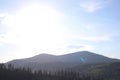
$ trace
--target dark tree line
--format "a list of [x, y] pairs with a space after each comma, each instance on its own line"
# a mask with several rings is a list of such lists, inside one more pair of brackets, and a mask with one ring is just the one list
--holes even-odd
[[5, 66], [4, 64], [0, 64], [0, 80], [91, 80], [89, 79], [84, 79], [86, 78], [82, 79], [82, 77], [80, 77], [79, 73], [71, 71], [60, 71], [53, 73], [45, 71], [40, 71], [42, 70], [37, 71], [33, 71], [29, 68], [25, 69], [27, 68], [14, 68], [14, 66], [10, 64], [11, 65]]
[[[44, 71], [46, 70], [33, 71], [29, 68], [14, 68], [14, 66], [10, 64], [6, 66], [4, 64], [0, 64], [0, 80], [120, 80], [120, 65], [116, 65], [119, 67], [117, 69], [115, 64], [115, 66], [110, 66], [113, 68], [107, 69], [109, 68], [108, 66], [106, 70], [106, 68], [98, 67], [100, 68], [94, 68], [93, 70], [91, 69], [86, 72], [86, 74], [83, 74], [79, 72], [67, 70], [63, 70], [59, 71], [52, 73], [54, 72]], [[117, 70], [113, 73], [110, 73], [113, 69], [114, 71], [115, 69]], [[109, 70], [111, 69], [111, 71]]]

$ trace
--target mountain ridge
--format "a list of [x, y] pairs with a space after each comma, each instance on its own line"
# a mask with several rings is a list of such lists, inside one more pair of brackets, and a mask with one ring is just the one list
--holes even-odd
[[47, 70], [51, 70], [56, 69], [56, 70], [60, 69], [58, 70], [62, 69], [69, 68], [79, 65], [89, 64], [104, 63], [116, 62], [120, 62], [120, 60], [109, 58], [105, 56], [97, 54], [92, 52], [86, 51], [80, 51], [78, 52], [71, 53], [69, 54], [62, 55], [56, 56], [58, 55], [45, 54], [47, 53], [43, 54], [40, 54], [29, 58], [21, 59], [13, 60], [6, 63], [7, 64], [12, 64], [16, 67], [27, 67], [25, 68], [29, 67], [35, 70], [43, 69]]

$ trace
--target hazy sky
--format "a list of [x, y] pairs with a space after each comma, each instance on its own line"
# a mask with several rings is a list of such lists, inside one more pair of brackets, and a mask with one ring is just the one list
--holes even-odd
[[14, 59], [29, 57], [42, 53], [48, 53], [57, 55], [64, 54], [71, 52], [86, 50], [90, 51], [110, 57], [114, 58], [118, 58], [120, 59], [120, 10], [120, 0], [0, 0], [0, 62], [5, 62]]

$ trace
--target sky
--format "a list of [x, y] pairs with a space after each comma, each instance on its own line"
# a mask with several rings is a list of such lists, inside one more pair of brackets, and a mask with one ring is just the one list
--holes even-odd
[[6, 62], [15, 59], [25, 58], [37, 55], [43, 53], [47, 53], [55, 55], [61, 55], [78, 51], [89, 51], [106, 56], [112, 58], [116, 58], [120, 59], [120, 27], [120, 4], [119, 6], [120, 0], [0, 0], [0, 62]]

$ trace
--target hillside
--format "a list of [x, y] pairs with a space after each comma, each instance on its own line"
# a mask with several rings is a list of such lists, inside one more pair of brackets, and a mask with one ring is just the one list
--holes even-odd
[[90, 64], [103, 63], [118, 62], [120, 61], [116, 59], [112, 59], [98, 54], [86, 51], [82, 51], [80, 52], [70, 53], [68, 54], [57, 56], [56, 55], [44, 54], [37, 55], [33, 57], [24, 59], [20, 59], [11, 61], [6, 63], [8, 66], [8, 64], [12, 64], [16, 67], [27, 67], [25, 68], [29, 67], [33, 69], [33, 70], [37, 70], [41, 69], [46, 70], [59, 70], [63, 69], [70, 68], [74, 67], [78, 65]]
[[77, 72], [80, 72], [81, 74], [88, 75], [96, 80], [99, 80], [96, 78], [99, 78], [101, 80], [106, 80], [104, 79], [111, 80], [119, 80], [120, 78], [120, 62], [115, 62], [111, 63], [105, 63], [93, 64], [79, 65], [72, 68], [70, 69]]
[[40, 70], [32, 72], [33, 71], [29, 68], [13, 68], [15, 67], [11, 65], [5, 66], [4, 64], [0, 64], [0, 80], [120, 80], [120, 62], [115, 62], [113, 63], [107, 63], [91, 64], [79, 65], [74, 67], [69, 70], [68, 69], [64, 70], [60, 70], [56, 72], [52, 73], [47, 71]]

